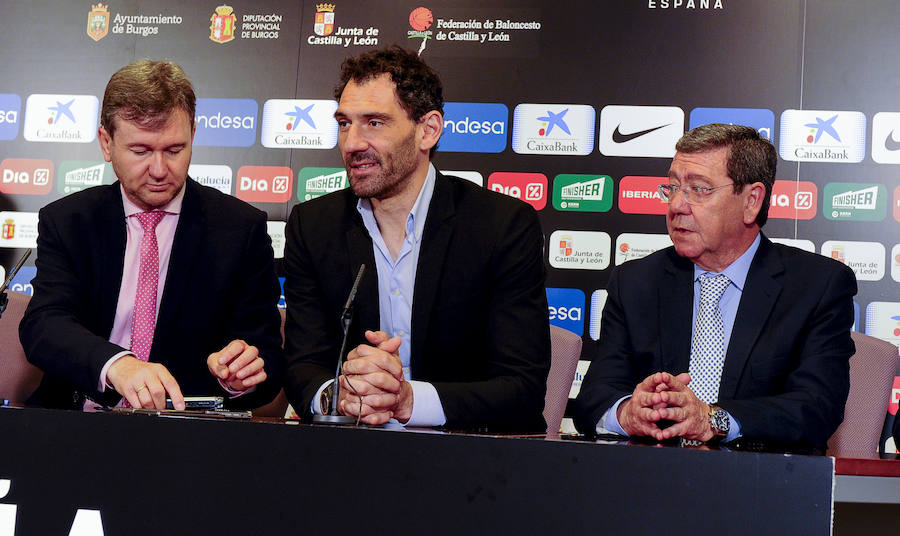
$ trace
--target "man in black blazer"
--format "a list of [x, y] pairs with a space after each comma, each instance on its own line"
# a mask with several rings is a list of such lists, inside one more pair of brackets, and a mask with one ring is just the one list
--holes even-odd
[[[849, 387], [849, 359], [855, 350], [850, 335], [856, 281], [853, 272], [843, 264], [821, 256], [770, 242], [759, 230], [766, 220], [777, 158], [773, 147], [752, 128], [727, 125], [706, 125], [687, 133], [680, 142], [661, 195], [668, 198], [667, 226], [674, 246], [616, 268], [608, 285], [608, 300], [603, 311], [599, 351], [584, 379], [575, 407], [575, 424], [582, 433], [592, 434], [602, 429], [660, 440], [676, 437], [699, 441], [746, 439], [822, 448], [841, 422]], [[711, 325], [701, 320], [699, 292], [707, 272], [712, 276], [723, 272], [728, 278], [721, 300], [713, 306], [725, 332], [720, 361], [711, 378], [703, 363], [703, 342], [713, 340]], [[712, 392], [705, 401], [695, 391]]]
[[367, 265], [353, 310], [348, 358], [341, 377], [339, 411], [375, 425], [393, 418], [406, 424], [544, 432], [542, 413], [549, 362], [549, 333], [542, 252], [543, 238], [535, 212], [528, 205], [436, 171], [429, 160], [443, 128], [441, 86], [436, 74], [415, 55], [396, 47], [346, 59], [336, 97], [341, 101], [335, 115], [340, 127], [339, 144], [352, 188], [296, 206], [287, 224], [285, 297], [287, 302], [286, 345], [286, 391], [294, 408], [305, 418], [328, 410], [327, 384], [333, 375], [342, 337], [340, 314], [360, 265]]
[[[243, 202], [187, 178], [194, 128], [194, 92], [179, 66], [168, 62], [141, 61], [125, 67], [113, 76], [105, 92], [99, 137], [102, 152], [120, 179], [115, 184], [90, 188], [47, 205], [40, 212], [34, 295], [19, 328], [27, 358], [46, 373], [30, 402], [48, 407], [81, 408], [86, 398], [110, 406], [127, 401], [132, 407], [163, 408], [168, 395], [178, 409], [184, 407], [182, 395], [225, 396], [231, 407], [250, 408], [268, 403], [278, 391], [282, 361], [277, 304], [279, 293], [265, 214]], [[158, 243], [158, 302], [148, 359], [142, 362], [130, 346], [138, 262], [143, 255], [136, 216], [164, 211], [154, 232]]]

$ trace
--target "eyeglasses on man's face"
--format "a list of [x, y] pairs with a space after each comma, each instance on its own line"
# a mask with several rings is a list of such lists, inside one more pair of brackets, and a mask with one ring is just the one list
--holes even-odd
[[709, 200], [715, 191], [727, 187], [732, 187], [734, 183], [730, 183], [713, 187], [690, 185], [661, 184], [657, 187], [662, 200], [667, 203], [671, 201], [677, 193], [681, 192], [685, 200], [688, 204], [697, 205], [702, 204]]

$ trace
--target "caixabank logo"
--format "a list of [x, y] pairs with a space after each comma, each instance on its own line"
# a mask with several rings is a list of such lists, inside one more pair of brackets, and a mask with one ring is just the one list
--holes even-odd
[[438, 145], [438, 151], [449, 152], [465, 152], [498, 153], [505, 151], [507, 142], [507, 124], [509, 112], [505, 104], [497, 103], [483, 103], [449, 102], [444, 104], [444, 117], [443, 132]]
[[196, 130], [193, 145], [198, 146], [227, 146], [250, 147], [256, 142], [258, 106], [256, 101], [252, 99], [220, 98], [198, 98], [196, 104], [195, 120]]
[[202, 185], [214, 188], [226, 194], [231, 195], [232, 191], [233, 176], [231, 167], [226, 165], [216, 164], [190, 164], [188, 175], [198, 183]]
[[550, 265], [555, 268], [562, 269], [601, 270], [606, 269], [610, 263], [610, 248], [611, 240], [609, 235], [604, 232], [565, 230], [557, 230], [552, 233], [547, 251]]
[[21, 105], [21, 98], [16, 94], [12, 94], [0, 93], [0, 140], [12, 140], [16, 138], [18, 134]]
[[238, 169], [238, 177], [236, 193], [236, 197], [246, 202], [287, 203], [291, 197], [293, 177], [292, 168], [279, 166], [244, 166]]
[[33, 94], [26, 99], [26, 110], [23, 136], [28, 142], [88, 143], [94, 141], [97, 132], [99, 105], [97, 97], [90, 95], [67, 95]]
[[65, 195], [103, 184], [111, 184], [115, 182], [116, 178], [110, 163], [102, 161], [63, 161], [60, 165], [56, 175], [57, 191]]
[[556, 210], [563, 211], [596, 212], [606, 212], [610, 210], [613, 202], [613, 182], [611, 177], [607, 175], [571, 174], [560, 174], [555, 177], [553, 183], [553, 205]]
[[817, 210], [818, 189], [815, 183], [807, 181], [776, 180], [773, 185], [768, 215], [770, 218], [789, 219], [809, 220], [815, 217]]
[[575, 333], [579, 336], [583, 335], [584, 325], [585, 293], [581, 290], [570, 288], [546, 288], [550, 324]]
[[588, 155], [593, 151], [595, 133], [596, 114], [592, 106], [575, 104], [539, 104], [523, 103], [514, 108], [513, 121], [512, 148], [516, 153], [525, 154], [568, 155]]
[[541, 210], [546, 207], [548, 181], [546, 176], [540, 173], [502, 172], [493, 172], [488, 179], [488, 189], [519, 199], [533, 206], [537, 210]]
[[667, 204], [661, 199], [658, 189], [659, 185], [668, 183], [668, 177], [630, 176], [626, 176], [621, 179], [619, 186], [619, 210], [624, 213], [631, 214], [667, 214]]
[[825, 217], [830, 220], [845, 221], [881, 221], [886, 217], [887, 194], [885, 186], [881, 184], [837, 183], [829, 183], [825, 186], [824, 193]]
[[689, 129], [693, 129], [698, 126], [716, 123], [749, 126], [757, 130], [761, 137], [773, 142], [773, 135], [775, 120], [773, 111], [767, 109], [747, 108], [712, 108], [700, 107], [692, 110], [689, 117]]
[[788, 109], [782, 113], [780, 123], [780, 136], [779, 153], [782, 158], [789, 161], [810, 162], [855, 163], [861, 162], [865, 157], [866, 137], [866, 117], [862, 112], [852, 111], [806, 110]]
[[342, 168], [322, 167], [306, 167], [301, 169], [298, 175], [298, 179], [297, 196], [299, 201], [304, 202], [349, 187], [349, 183], [347, 176], [346, 169]]
[[843, 263], [852, 269], [858, 281], [879, 281], [885, 276], [885, 258], [886, 250], [883, 244], [875, 242], [829, 240], [823, 243], [821, 250], [821, 254]]
[[606, 156], [651, 157], [672, 158], [675, 153], [675, 144], [684, 132], [684, 113], [681, 108], [669, 106], [640, 106], [608, 105], [601, 110], [600, 119], [599, 151]]
[[7, 158], [0, 161], [0, 192], [6, 194], [29, 195], [45, 195], [51, 192], [54, 167], [50, 160], [43, 159]]
[[263, 109], [263, 122], [261, 130], [261, 144], [266, 148], [333, 149], [337, 143], [338, 133], [338, 125], [333, 116], [339, 104], [332, 100], [307, 100], [273, 99], [265, 102]]

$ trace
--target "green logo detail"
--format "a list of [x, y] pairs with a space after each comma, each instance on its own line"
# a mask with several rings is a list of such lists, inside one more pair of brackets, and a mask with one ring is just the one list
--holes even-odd
[[112, 184], [116, 179], [110, 163], [99, 161], [63, 161], [60, 166], [57, 178], [57, 188], [60, 194], [68, 194], [103, 184]]
[[613, 182], [610, 176], [606, 175], [576, 174], [560, 174], [555, 177], [553, 183], [553, 205], [555, 209], [561, 211], [606, 212], [610, 210], [613, 202]]
[[297, 193], [299, 201], [304, 202], [326, 194], [340, 190], [349, 186], [345, 168], [307, 167], [300, 170], [298, 184]]
[[824, 190], [825, 217], [830, 220], [845, 221], [881, 221], [886, 217], [887, 194], [885, 186], [881, 184], [835, 183], [828, 183]]

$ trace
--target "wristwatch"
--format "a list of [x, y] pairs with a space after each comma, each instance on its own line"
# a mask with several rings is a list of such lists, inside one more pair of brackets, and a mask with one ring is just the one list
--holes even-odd
[[712, 404], [708, 416], [710, 425], [714, 435], [711, 441], [721, 441], [728, 435], [730, 428], [730, 421], [728, 413], [720, 407]]
[[320, 408], [323, 415], [330, 415], [331, 405], [331, 401], [335, 388], [333, 382], [324, 389], [320, 395]]

